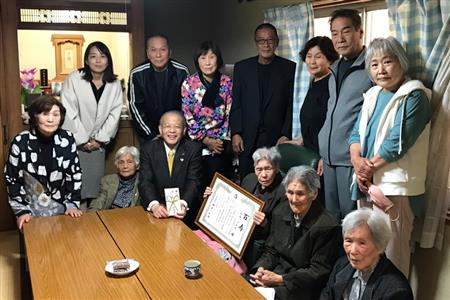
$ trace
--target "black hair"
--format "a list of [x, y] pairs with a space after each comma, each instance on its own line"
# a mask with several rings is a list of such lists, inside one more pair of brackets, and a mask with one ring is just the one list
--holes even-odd
[[59, 123], [58, 128], [60, 128], [64, 122], [65, 118], [66, 110], [62, 103], [53, 96], [42, 95], [40, 96], [28, 106], [28, 113], [30, 117], [30, 121], [29, 124], [31, 129], [37, 130], [38, 124], [37, 116], [43, 112], [49, 112], [53, 107], [55, 105], [59, 107], [60, 113], [61, 118]]
[[216, 55], [217, 59], [217, 69], [219, 69], [223, 67], [223, 60], [220, 49], [218, 45], [211, 41], [205, 41], [199, 44], [199, 46], [194, 54], [194, 62], [196, 69], [199, 74], [201, 74], [201, 71], [199, 65], [198, 60], [201, 55], [204, 55], [210, 50]]
[[331, 40], [331, 39], [325, 36], [316, 36], [307, 41], [304, 47], [300, 52], [300, 56], [304, 62], [305, 62], [308, 51], [312, 48], [316, 46], [318, 46], [320, 50], [325, 56], [330, 63], [332, 63], [339, 58], [338, 54], [335, 49]]
[[255, 40], [256, 40], [256, 36], [257, 32], [258, 31], [262, 29], [268, 29], [272, 30], [275, 34], [277, 42], [279, 41], [279, 39], [276, 27], [273, 25], [269, 23], [263, 23], [259, 25], [258, 25], [255, 30], [254, 33]]
[[84, 72], [83, 79], [90, 82], [93, 78], [90, 68], [87, 63], [89, 55], [91, 48], [95, 47], [103, 54], [107, 56], [108, 64], [104, 72], [103, 77], [104, 82], [111, 82], [115, 81], [118, 76], [114, 74], [113, 67], [113, 62], [112, 57], [110, 51], [107, 46], [103, 43], [99, 41], [95, 41], [88, 45], [84, 54], [84, 67], [80, 70]]
[[362, 21], [358, 11], [353, 9], [341, 9], [333, 11], [330, 17], [329, 24], [331, 25], [333, 21], [337, 18], [341, 17], [343, 18], [347, 18], [351, 20], [353, 25], [356, 30], [361, 29], [362, 23]]

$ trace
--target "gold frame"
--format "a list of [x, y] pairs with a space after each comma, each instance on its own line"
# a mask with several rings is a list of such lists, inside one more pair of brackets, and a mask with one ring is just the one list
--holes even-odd
[[63, 81], [68, 74], [77, 69], [82, 67], [83, 65], [82, 47], [85, 40], [84, 39], [83, 35], [76, 35], [56, 34], [52, 34], [52, 41], [55, 48], [56, 76], [51, 80], [59, 81]]
[[[229, 252], [239, 259], [241, 259], [243, 255], [254, 229], [255, 225], [253, 221], [253, 215], [249, 215], [247, 219], [243, 218], [233, 218], [235, 229], [238, 228], [237, 224], [242, 224], [244, 233], [243, 238], [241, 241], [233, 246], [233, 237], [230, 238], [224, 230], [230, 229], [229, 223], [221, 228], [215, 227], [206, 220], [210, 217], [209, 212], [215, 209], [214, 205], [209, 204], [210, 200], [215, 201], [218, 199], [225, 199], [215, 195], [215, 193], [220, 189], [216, 189], [216, 184], [221, 185], [232, 191], [232, 195], [234, 195], [237, 201], [238, 197], [242, 204], [242, 200], [249, 204], [245, 208], [252, 206], [257, 206], [256, 211], [262, 211], [264, 207], [265, 203], [260, 199], [218, 173], [215, 173], [211, 186], [212, 190], [212, 194], [208, 198], [204, 200], [197, 216], [195, 223], [206, 233], [212, 238], [223, 245]], [[219, 217], [228, 213], [230, 217], [230, 211], [221, 211], [218, 215]], [[238, 202], [233, 202], [230, 206], [237, 207]], [[246, 212], [238, 210], [239, 215], [246, 214]], [[220, 237], [220, 235], [226, 238], [226, 239]], [[230, 219], [225, 220], [230, 222]], [[237, 214], [233, 214], [235, 217]]]

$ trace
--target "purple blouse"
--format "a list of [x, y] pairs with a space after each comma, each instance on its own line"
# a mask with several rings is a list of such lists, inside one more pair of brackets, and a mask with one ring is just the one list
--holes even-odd
[[220, 85], [218, 97], [216, 101], [220, 100], [220, 104], [215, 106], [215, 108], [205, 107], [202, 104], [203, 97], [207, 89], [202, 83], [197, 73], [186, 78], [181, 87], [182, 103], [182, 109], [188, 125], [188, 133], [192, 140], [201, 140], [206, 137], [214, 139], [230, 140], [229, 123], [229, 115], [232, 102], [232, 81], [230, 77], [222, 74], [220, 80]]

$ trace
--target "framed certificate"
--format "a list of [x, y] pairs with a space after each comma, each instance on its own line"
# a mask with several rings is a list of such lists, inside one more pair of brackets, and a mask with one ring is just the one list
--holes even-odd
[[204, 200], [196, 219], [196, 224], [205, 232], [217, 241], [221, 243], [227, 250], [240, 259], [243, 253], [254, 228], [253, 216], [256, 211], [262, 211], [265, 202], [243, 189], [220, 174], [216, 173], [212, 182], [212, 193], [208, 198]]

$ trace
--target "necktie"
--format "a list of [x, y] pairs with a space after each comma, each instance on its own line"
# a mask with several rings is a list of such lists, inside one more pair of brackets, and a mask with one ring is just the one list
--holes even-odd
[[169, 175], [171, 176], [173, 164], [174, 153], [173, 149], [170, 149], [168, 153], [168, 163]]

